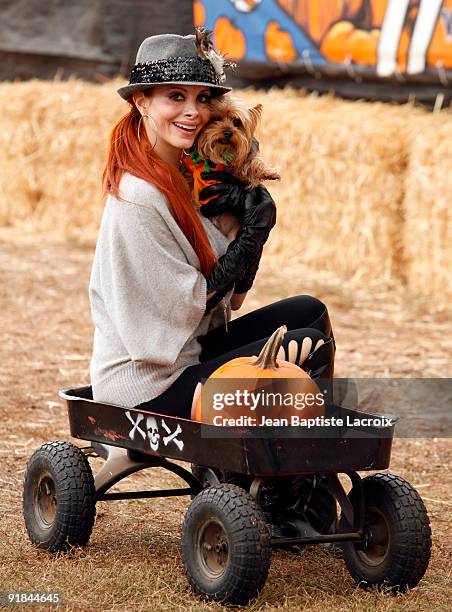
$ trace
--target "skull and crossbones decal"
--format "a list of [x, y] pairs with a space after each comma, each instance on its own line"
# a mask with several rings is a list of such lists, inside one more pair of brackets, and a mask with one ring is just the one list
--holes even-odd
[[142, 413], [133, 413], [126, 411], [126, 417], [133, 426], [129, 433], [129, 438], [134, 441], [136, 435], [141, 436], [145, 441], [149, 440], [150, 449], [156, 452], [159, 448], [161, 440], [166, 448], [172, 441], [181, 452], [184, 447], [184, 443], [182, 439], [178, 439], [178, 435], [182, 433], [182, 428], [178, 422], [176, 429], [172, 432], [170, 427], [167, 424], [164, 419], [160, 419], [160, 425], [165, 430], [168, 435], [160, 435], [157, 418], [153, 416], [149, 416], [145, 417]]
[[146, 420], [147, 434], [150, 442], [150, 446], [153, 451], [157, 451], [159, 446], [160, 435], [158, 431], [158, 426], [155, 417], [148, 416]]

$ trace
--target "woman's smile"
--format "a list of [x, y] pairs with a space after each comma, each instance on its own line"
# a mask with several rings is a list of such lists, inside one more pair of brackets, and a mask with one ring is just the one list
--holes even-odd
[[173, 122], [173, 124], [177, 129], [180, 133], [181, 133], [186, 137], [191, 139], [195, 134], [199, 125], [200, 124], [191, 124], [180, 122]]

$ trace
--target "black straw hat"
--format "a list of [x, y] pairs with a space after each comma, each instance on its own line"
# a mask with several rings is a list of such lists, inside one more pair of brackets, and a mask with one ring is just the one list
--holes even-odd
[[225, 81], [224, 68], [226, 64], [223, 57], [215, 51], [211, 39], [211, 34], [210, 30], [196, 29], [196, 35], [183, 36], [172, 34], [165, 34], [148, 37], [142, 43], [138, 51], [135, 65], [131, 71], [129, 84], [117, 90], [120, 96], [127, 100], [136, 91], [142, 91], [155, 85], [170, 84], [201, 85], [211, 88], [213, 95], [221, 95], [228, 92], [232, 89], [220, 84]]

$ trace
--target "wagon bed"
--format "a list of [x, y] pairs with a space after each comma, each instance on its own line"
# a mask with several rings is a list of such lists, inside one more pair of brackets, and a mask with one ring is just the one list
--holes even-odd
[[[75, 438], [119, 447], [142, 454], [179, 460], [246, 475], [261, 476], [272, 476], [302, 473], [307, 474], [348, 472], [386, 469], [389, 465], [396, 418], [392, 417], [393, 424], [388, 427], [370, 426], [354, 428], [345, 425], [337, 428], [313, 427], [308, 430], [296, 426], [282, 427], [247, 427], [221, 428], [185, 419], [93, 401], [91, 386], [61, 390], [59, 396], [67, 402], [71, 434]], [[359, 412], [338, 406], [333, 406], [335, 417], [342, 417], [346, 423], [358, 416], [381, 417], [381, 415]]]

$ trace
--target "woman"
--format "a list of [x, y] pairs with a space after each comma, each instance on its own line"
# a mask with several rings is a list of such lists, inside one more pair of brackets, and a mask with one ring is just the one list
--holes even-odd
[[259, 228], [245, 222], [232, 243], [195, 207], [181, 170], [181, 158], [209, 119], [209, 98], [227, 93], [230, 89], [221, 85], [223, 79], [221, 58], [206, 44], [200, 46], [198, 37], [166, 34], [148, 38], [141, 44], [129, 83], [117, 92], [130, 103], [130, 110], [113, 128], [104, 179], [107, 197], [94, 258], [89, 291], [94, 330], [94, 344], [90, 371], [94, 400], [188, 418], [197, 385], [220, 365], [235, 357], [257, 354], [275, 328], [285, 323], [289, 329], [284, 341], [285, 357], [309, 370], [314, 377], [332, 376], [335, 350], [327, 310], [321, 302], [309, 296], [296, 296], [264, 307], [229, 323], [231, 308], [238, 309], [254, 280], [263, 246], [276, 219], [274, 203], [264, 187], [259, 186], [245, 199], [243, 186], [233, 179], [216, 187], [216, 214], [233, 206], [253, 208], [248, 218], [259, 216]]

